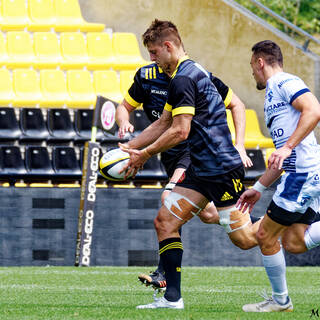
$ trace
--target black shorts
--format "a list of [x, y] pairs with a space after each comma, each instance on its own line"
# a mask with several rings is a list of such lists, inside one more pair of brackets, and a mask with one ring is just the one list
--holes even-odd
[[291, 212], [284, 209], [276, 205], [276, 203], [272, 200], [267, 209], [266, 213], [269, 217], [271, 219], [275, 222], [282, 225], [287, 226], [289, 226], [295, 223], [300, 223], [310, 225], [313, 223], [316, 215], [316, 213], [313, 209], [309, 207], [306, 211], [305, 213]]
[[174, 171], [178, 168], [180, 168], [187, 169], [191, 163], [190, 156], [189, 152], [183, 152], [174, 157], [170, 155], [170, 156], [165, 153], [161, 154], [161, 161], [163, 164], [167, 173], [167, 174], [170, 179], [173, 175]]
[[192, 166], [190, 166], [185, 173], [178, 182], [177, 185], [178, 186], [191, 189], [197, 191], [207, 198], [209, 201], [213, 201], [216, 207], [220, 208], [235, 205], [240, 196], [245, 190], [243, 183], [245, 172], [243, 166], [238, 167], [224, 174], [215, 176], [197, 176], [192, 169]]

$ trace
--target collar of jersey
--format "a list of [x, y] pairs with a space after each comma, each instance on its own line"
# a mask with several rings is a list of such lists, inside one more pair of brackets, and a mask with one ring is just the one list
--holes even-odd
[[176, 74], [181, 63], [184, 62], [184, 61], [189, 59], [189, 56], [186, 55], [181, 58], [179, 60], [175, 70], [172, 75], [171, 78], [174, 78]]

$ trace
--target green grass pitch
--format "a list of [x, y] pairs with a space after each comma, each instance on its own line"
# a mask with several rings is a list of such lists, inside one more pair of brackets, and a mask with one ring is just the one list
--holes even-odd
[[140, 272], [148, 272], [154, 268], [122, 267], [94, 267], [86, 268], [64, 267], [1, 267], [0, 272], [0, 319], [30, 319], [34, 320], [61, 319], [65, 320], [74, 319], [144, 319], [200, 319], [226, 319], [231, 320], [242, 319], [316, 319], [320, 317], [320, 267], [287, 267], [287, 276], [290, 295], [293, 301], [295, 310], [291, 313], [273, 313], [263, 314], [242, 312], [241, 308], [242, 304], [260, 301], [259, 292], [266, 288], [270, 292], [269, 284], [264, 269], [260, 267], [182, 267], [182, 293], [185, 304], [185, 310], [135, 310], [136, 305], [152, 302], [152, 296], [153, 290], [138, 283], [137, 276]]

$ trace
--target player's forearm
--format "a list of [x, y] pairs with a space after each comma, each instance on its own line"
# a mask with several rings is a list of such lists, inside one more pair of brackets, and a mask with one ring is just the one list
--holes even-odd
[[116, 110], [115, 119], [118, 126], [121, 127], [123, 124], [124, 123], [129, 121], [129, 116], [130, 114], [126, 107], [125, 107], [123, 103], [119, 104]]
[[188, 138], [189, 131], [182, 128], [179, 128], [171, 127], [163, 133], [159, 138], [146, 148], [148, 153], [151, 155], [154, 155], [170, 149]]
[[238, 145], [244, 146], [245, 136], [246, 117], [245, 112], [245, 106], [239, 98], [233, 93], [233, 95], [229, 108], [231, 111], [234, 125], [235, 129], [235, 144]]
[[304, 111], [306, 112], [302, 112], [296, 129], [290, 137], [285, 144], [285, 146], [291, 149], [294, 149], [311, 131], [315, 128], [319, 121], [319, 119], [313, 113], [309, 111]]
[[146, 129], [145, 129], [136, 137], [128, 142], [128, 146], [133, 149], [140, 149], [151, 144], [155, 141], [167, 130], [168, 126], [169, 125], [159, 119], [158, 120], [149, 125]]
[[285, 146], [291, 149], [295, 148], [299, 144], [316, 126], [320, 120], [320, 105], [317, 99], [311, 92], [307, 92], [296, 99], [292, 104], [294, 108], [301, 112], [301, 115], [297, 127], [285, 144]]
[[268, 187], [280, 177], [283, 170], [281, 169], [267, 168], [264, 174], [260, 177], [258, 181], [265, 187]]

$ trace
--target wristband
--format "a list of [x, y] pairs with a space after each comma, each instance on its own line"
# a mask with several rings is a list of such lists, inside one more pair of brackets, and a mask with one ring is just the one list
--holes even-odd
[[263, 185], [258, 181], [256, 181], [252, 188], [261, 193], [267, 189], [267, 187]]
[[170, 182], [165, 186], [165, 190], [169, 190], [169, 191], [173, 190], [173, 189], [176, 185], [176, 183], [174, 182]]

